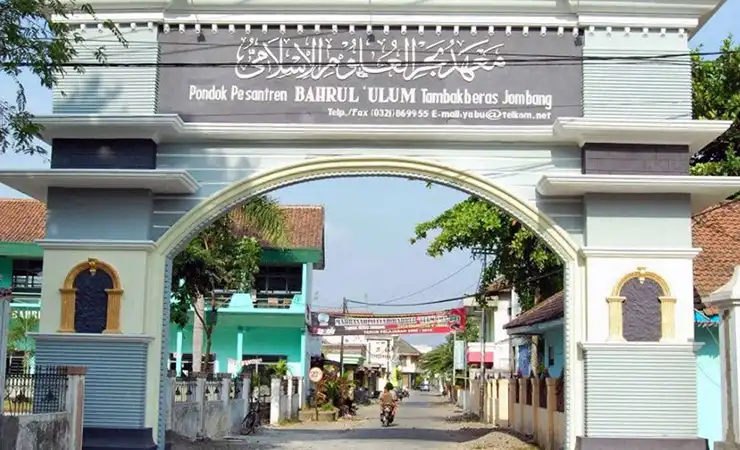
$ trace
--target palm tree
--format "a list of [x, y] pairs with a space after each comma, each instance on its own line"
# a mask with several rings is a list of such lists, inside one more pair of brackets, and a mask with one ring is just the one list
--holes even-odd
[[[198, 246], [208, 250], [210, 243], [226, 235], [237, 237], [254, 237], [264, 245], [278, 248], [288, 246], [288, 231], [286, 225], [284, 213], [276, 199], [266, 196], [254, 197], [218, 219], [211, 225], [201, 232], [195, 239], [199, 241]], [[198, 319], [193, 322], [192, 350], [194, 355], [193, 362], [193, 372], [201, 372], [201, 359], [194, 356], [202, 353], [204, 331], [212, 331], [204, 329], [205, 323], [205, 291], [196, 296], [193, 313]], [[205, 358], [210, 366], [210, 339], [208, 339]], [[212, 304], [212, 309], [216, 306]]]
[[7, 340], [8, 351], [24, 350], [24, 366], [27, 367], [34, 353], [32, 346], [32, 342], [28, 335], [30, 333], [38, 330], [39, 320], [38, 311], [25, 311], [11, 310], [10, 325]]

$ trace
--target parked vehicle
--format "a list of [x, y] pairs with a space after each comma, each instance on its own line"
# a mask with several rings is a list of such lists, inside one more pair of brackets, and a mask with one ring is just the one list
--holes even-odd
[[429, 392], [431, 388], [430, 383], [427, 381], [423, 381], [419, 386], [419, 390], [423, 392]]
[[387, 405], [383, 407], [380, 418], [382, 426], [385, 427], [389, 426], [393, 421], [394, 419], [392, 412], [393, 410], [392, 406], [388, 405]]

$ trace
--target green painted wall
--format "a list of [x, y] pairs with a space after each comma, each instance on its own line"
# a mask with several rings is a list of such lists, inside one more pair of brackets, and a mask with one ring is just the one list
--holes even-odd
[[7, 257], [0, 256], [0, 287], [4, 288], [11, 287], [12, 278], [13, 260]]
[[[296, 376], [303, 376], [303, 362], [301, 356], [301, 342], [302, 336], [300, 328], [269, 328], [265, 327], [255, 328], [246, 327], [243, 332], [242, 355], [285, 355], [291, 372]], [[241, 360], [241, 356], [237, 352], [239, 325], [230, 320], [229, 323], [220, 319], [213, 334], [211, 353], [215, 353], [218, 362], [217, 371], [222, 372], [228, 372], [228, 358]], [[182, 332], [182, 353], [192, 353], [192, 322]], [[177, 326], [170, 326], [170, 353], [177, 353], [177, 335], [180, 330]], [[270, 320], [264, 316], [262, 320]], [[205, 336], [203, 345], [205, 350]]]

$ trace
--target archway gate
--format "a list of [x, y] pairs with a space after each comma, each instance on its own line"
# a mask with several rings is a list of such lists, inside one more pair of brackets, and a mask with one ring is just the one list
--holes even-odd
[[[591, 64], [587, 58], [688, 52], [688, 32], [709, 9], [696, 8], [693, 21], [660, 19], [661, 27], [634, 28], [634, 23], [648, 23], [664, 9], [666, 17], [678, 17], [663, 3], [650, 4], [650, 17], [630, 2], [628, 11], [602, 11], [598, 18], [557, 1], [545, 15], [533, 15], [523, 1], [518, 15], [498, 15], [473, 1], [455, 8], [473, 13], [450, 24], [449, 14], [418, 16], [416, 10], [400, 15], [285, 15], [281, 24], [271, 15], [162, 14], [161, 6], [141, 4], [138, 13], [102, 7], [96, 17], [72, 16], [90, 43], [107, 43], [109, 67], [90, 67], [84, 74], [68, 73], [55, 94], [54, 114], [38, 118], [52, 147], [51, 169], [32, 171], [0, 171], [0, 181], [48, 203], [49, 215], [44, 257], [43, 301], [36, 359], [39, 363], [89, 366], [86, 426], [148, 431], [162, 449], [170, 271], [171, 258], [203, 227], [248, 197], [304, 181], [345, 176], [399, 176], [440, 183], [490, 200], [529, 226], [563, 259], [565, 268], [565, 352], [567, 449], [575, 448], [577, 439], [608, 438], [632, 447], [624, 438], [669, 437], [688, 440], [695, 436], [695, 414], [690, 411], [694, 386], [692, 258], [700, 251], [691, 246], [691, 214], [740, 188], [736, 178], [688, 178], [688, 155], [723, 133], [729, 123], [681, 119], [690, 115], [690, 70], [688, 65], [642, 64]], [[641, 270], [657, 275], [670, 289], [674, 323], [658, 342], [628, 342], [615, 330], [618, 312], [611, 292], [625, 275]], [[98, 334], [69, 332], [64, 281], [74, 268], [91, 262], [117, 279], [115, 301], [107, 303], [117, 329]], [[112, 13], [129, 45], [124, 50], [100, 23]], [[580, 64], [533, 64], [529, 55], [555, 54]], [[630, 393], [615, 388], [630, 378]], [[640, 392], [662, 392], [635, 402]], [[160, 13], [142, 16], [142, 7]]]

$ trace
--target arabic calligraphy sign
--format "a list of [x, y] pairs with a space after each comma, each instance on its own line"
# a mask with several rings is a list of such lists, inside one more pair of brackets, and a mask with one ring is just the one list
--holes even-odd
[[[356, 32], [344, 29], [322, 31], [272, 28], [265, 31], [254, 27], [249, 34], [243, 29], [231, 33], [223, 28], [215, 33], [205, 30], [199, 41], [194, 30], [159, 32], [161, 69], [159, 75], [158, 112], [180, 114], [185, 121], [206, 122], [255, 123], [383, 124], [534, 125], [551, 123], [559, 116], [582, 116], [582, 77], [580, 64], [561, 60], [580, 57], [582, 52], [568, 33], [560, 37], [555, 30], [527, 34], [514, 30], [509, 37], [502, 29], [492, 35], [485, 30], [474, 33], [470, 29], [430, 31], [422, 34], [410, 27], [407, 31], [397, 28], [377, 31], [373, 40], [362, 30]], [[562, 62], [532, 63], [533, 55], [551, 55]]]
[[423, 313], [392, 315], [384, 314], [346, 314], [312, 313], [312, 320], [310, 328], [311, 334], [320, 336], [365, 335], [384, 335], [448, 333], [455, 331], [461, 331], [465, 328], [466, 313], [464, 308], [456, 308], [447, 310]]

